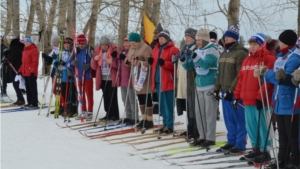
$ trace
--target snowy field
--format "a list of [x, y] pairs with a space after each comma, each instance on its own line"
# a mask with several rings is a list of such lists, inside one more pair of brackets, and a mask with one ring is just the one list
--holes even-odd
[[[149, 160], [144, 160], [138, 156], [129, 156], [127, 152], [139, 153], [133, 147], [127, 144], [111, 144], [100, 139], [90, 139], [83, 136], [76, 130], [72, 130], [67, 128], [63, 129], [58, 127], [55, 123], [64, 125], [62, 116], [58, 119], [54, 119], [53, 114], [48, 118], [46, 117], [47, 109], [43, 109], [40, 116], [38, 116], [38, 110], [6, 113], [1, 113], [0, 117], [1, 123], [1, 169], [90, 169], [94, 168], [117, 169], [153, 169], [184, 168], [191, 169], [225, 167], [233, 164], [224, 163], [209, 165], [177, 166], [171, 165], [164, 160], [157, 159]], [[102, 95], [101, 91], [94, 92], [94, 119]], [[217, 132], [226, 132], [223, 119], [221, 113], [221, 119], [217, 124]], [[44, 79], [38, 79], [38, 86], [39, 98], [41, 101], [44, 83]], [[12, 100], [16, 99], [12, 85], [8, 84], [7, 92]], [[124, 108], [121, 100], [120, 89], [118, 95], [119, 101], [120, 117], [123, 117]], [[181, 162], [193, 159], [205, 158], [209, 156], [199, 156], [190, 158], [176, 160], [176, 162]], [[166, 141], [164, 141], [140, 145], [139, 148], [161, 144]], [[219, 161], [223, 161], [229, 159], [238, 159], [239, 157], [224, 158], [207, 161], [204, 162]], [[199, 151], [176, 155], [178, 156], [201, 153], [206, 150], [199, 150]], [[176, 117], [176, 121], [186, 122], [185, 115]], [[216, 141], [226, 141], [226, 136], [219, 136]], [[102, 106], [98, 117], [103, 117], [105, 113]], [[48, 104], [49, 100], [50, 86], [47, 92], [46, 101]], [[184, 129], [186, 125], [180, 125], [174, 129]], [[187, 145], [187, 143], [173, 145], [167, 147], [177, 147], [181, 145]], [[81, 123], [73, 119], [72, 120], [70, 124]], [[146, 155], [149, 157], [161, 154], [165, 153], [152, 154]], [[214, 151], [218, 148], [213, 148], [209, 151]], [[168, 141], [169, 142], [179, 141], [178, 140]], [[148, 131], [145, 133], [150, 133], [153, 131]], [[159, 118], [155, 115], [155, 119]], [[158, 149], [165, 149], [165, 147]]]

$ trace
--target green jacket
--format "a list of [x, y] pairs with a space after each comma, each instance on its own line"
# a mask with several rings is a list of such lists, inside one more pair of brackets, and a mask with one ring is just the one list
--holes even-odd
[[232, 45], [232, 47], [228, 50], [224, 50], [219, 59], [218, 74], [215, 85], [215, 89], [218, 90], [222, 89], [224, 91], [229, 91], [232, 93], [234, 92], [238, 79], [238, 73], [243, 61], [247, 56], [248, 54], [248, 50], [242, 45], [238, 43], [236, 43]]

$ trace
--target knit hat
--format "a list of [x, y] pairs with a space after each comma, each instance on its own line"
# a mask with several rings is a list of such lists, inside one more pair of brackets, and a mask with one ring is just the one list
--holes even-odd
[[209, 42], [210, 38], [209, 37], [209, 31], [206, 29], [200, 28], [197, 32], [195, 38], [195, 39], [199, 40], [197, 39], [201, 39]]
[[156, 34], [161, 32], [162, 30], [163, 32], [163, 29], [160, 23], [156, 26], [156, 28], [153, 33]]
[[129, 39], [129, 37], [127, 35], [124, 39], [124, 41], [128, 41]]
[[53, 35], [51, 38], [51, 43], [58, 42], [59, 42], [59, 36], [57, 35]]
[[258, 33], [252, 36], [251, 37], [248, 42], [251, 43], [251, 42], [255, 42], [261, 46], [264, 42], [265, 40], [265, 35], [261, 33]]
[[15, 34], [12, 32], [10, 32], [6, 37], [6, 39], [11, 40], [16, 38]]
[[32, 39], [30, 37], [26, 37], [25, 39], [24, 37], [24, 43], [27, 42], [33, 43]]
[[168, 41], [172, 40], [170, 38], [170, 34], [168, 30], [165, 29], [161, 31], [158, 37], [163, 37]]
[[194, 39], [195, 39], [195, 36], [197, 32], [197, 30], [192, 28], [189, 28], [185, 30], [185, 36], [188, 36]]
[[292, 30], [286, 30], [284, 31], [280, 34], [278, 39], [283, 43], [289, 46], [292, 46], [296, 44], [297, 38], [297, 34]]
[[239, 37], [239, 24], [238, 22], [236, 23], [229, 28], [225, 33], [224, 36], [230, 37], [238, 41]]
[[214, 31], [210, 31], [209, 33], [209, 37], [210, 39], [214, 39], [217, 40], [217, 33]]
[[140, 34], [133, 32], [131, 34], [130, 32], [129, 38], [129, 42], [140, 42], [141, 40]]
[[68, 37], [64, 39], [64, 43], [73, 44], [73, 39]]
[[86, 44], [87, 42], [86, 36], [84, 34], [80, 34], [77, 36], [77, 40], [78, 44]]
[[102, 36], [100, 39], [100, 45], [104, 44], [109, 45], [110, 43], [110, 39], [106, 36]]

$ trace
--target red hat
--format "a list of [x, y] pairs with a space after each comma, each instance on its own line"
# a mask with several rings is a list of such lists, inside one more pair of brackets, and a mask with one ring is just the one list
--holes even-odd
[[64, 43], [73, 44], [73, 39], [68, 37], [64, 39]]
[[78, 44], [86, 44], [87, 42], [86, 36], [83, 34], [81, 34], [77, 36], [77, 40]]

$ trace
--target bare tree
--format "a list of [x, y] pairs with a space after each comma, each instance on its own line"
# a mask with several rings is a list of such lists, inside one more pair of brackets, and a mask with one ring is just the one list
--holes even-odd
[[66, 37], [72, 37], [73, 39], [72, 32], [72, 28], [73, 26], [76, 27], [76, 0], [68, 0], [68, 6], [67, 17], [66, 24], [68, 29], [66, 29]]
[[121, 5], [120, 18], [118, 32], [118, 45], [121, 46], [123, 42], [124, 38], [128, 33], [128, 25], [129, 9], [129, 0], [121, 0], [121, 4], [119, 5]]
[[19, 0], [12, 0], [12, 19], [13, 31], [16, 37], [20, 37], [20, 24], [19, 13], [20, 15], [19, 11], [20, 7], [19, 9], [20, 3], [19, 5]]
[[13, 4], [11, 0], [7, 0], [7, 4], [6, 2], [7, 6], [6, 15], [7, 15], [6, 22], [5, 31], [5, 35], [6, 35], [11, 31], [12, 21], [12, 4]]
[[30, 36], [32, 31], [34, 19], [35, 11], [35, 5], [34, 7], [35, 3], [35, 0], [31, 0], [30, 4], [30, 8], [29, 15], [27, 23], [25, 35], [26, 37]]
[[67, 9], [68, 1], [64, 0], [59, 0], [58, 16], [57, 25], [57, 32], [58, 32], [63, 29], [65, 28], [66, 20], [66, 13]]

